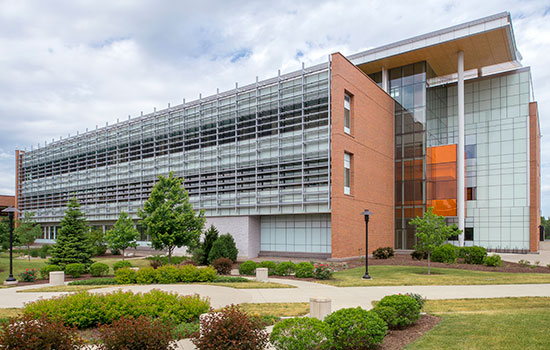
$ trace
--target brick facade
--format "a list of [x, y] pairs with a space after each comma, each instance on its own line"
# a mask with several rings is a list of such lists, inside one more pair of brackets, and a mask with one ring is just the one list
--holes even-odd
[[539, 226], [541, 222], [541, 177], [540, 148], [540, 131], [538, 111], [538, 105], [536, 101], [529, 104], [529, 157], [529, 191], [530, 195], [529, 199], [530, 213], [530, 252], [537, 252], [539, 249]]

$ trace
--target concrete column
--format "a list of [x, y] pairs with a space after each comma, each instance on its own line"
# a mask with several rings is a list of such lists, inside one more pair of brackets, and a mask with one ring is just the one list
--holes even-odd
[[458, 79], [457, 87], [458, 93], [458, 129], [457, 152], [457, 205], [458, 227], [463, 232], [459, 237], [459, 246], [464, 246], [464, 232], [465, 210], [465, 169], [464, 160], [465, 149], [464, 142], [465, 138], [464, 115], [464, 51], [458, 51], [458, 66], [457, 64]]
[[389, 93], [389, 75], [388, 70], [384, 67], [382, 67], [382, 88], [385, 92]]
[[319, 319], [320, 320], [324, 320], [325, 317], [331, 313], [331, 299], [324, 297], [314, 297], [310, 299], [310, 317]]
[[268, 268], [256, 268], [256, 280], [259, 281], [268, 281]]
[[64, 272], [62, 271], [53, 271], [49, 273], [49, 281], [50, 285], [64, 285]]

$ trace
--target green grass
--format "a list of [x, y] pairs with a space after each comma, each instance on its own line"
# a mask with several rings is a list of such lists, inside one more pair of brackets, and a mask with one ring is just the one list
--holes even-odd
[[317, 281], [318, 282], [340, 287], [365, 286], [387, 286], [410, 285], [480, 285], [503, 284], [529, 284], [550, 283], [550, 274], [538, 273], [510, 273], [478, 271], [443, 268], [431, 268], [432, 275], [426, 275], [427, 267], [417, 266], [397, 266], [379, 265], [369, 267], [369, 273], [373, 280], [362, 280], [365, 271], [364, 267], [360, 267], [336, 272], [331, 280]]
[[249, 282], [216, 282], [205, 283], [203, 284], [215, 286], [234, 288], [237, 289], [258, 289], [281, 288], [297, 288], [291, 285], [272, 282], [261, 282], [251, 281]]
[[442, 322], [416, 341], [404, 349], [411, 350], [445, 349], [452, 350], [458, 349], [481, 350], [489, 349], [496, 350], [502, 350], [515, 349], [530, 350], [546, 349], [550, 343], [550, 333], [547, 328], [550, 323], [550, 298], [501, 298], [497, 299], [472, 299], [427, 301], [426, 310], [442, 317]]
[[244, 311], [250, 314], [261, 316], [290, 317], [302, 316], [309, 313], [309, 303], [244, 303], [239, 305]]

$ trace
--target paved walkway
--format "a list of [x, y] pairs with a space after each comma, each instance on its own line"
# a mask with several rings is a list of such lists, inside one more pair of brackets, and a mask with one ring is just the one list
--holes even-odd
[[501, 253], [495, 253], [501, 256], [504, 261], [514, 262], [518, 262], [520, 260], [526, 260], [533, 264], [538, 261], [540, 266], [547, 266], [550, 262], [550, 241], [541, 242], [541, 248], [538, 253], [517, 254]]

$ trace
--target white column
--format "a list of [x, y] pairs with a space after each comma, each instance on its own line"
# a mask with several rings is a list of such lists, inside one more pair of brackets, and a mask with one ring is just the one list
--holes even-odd
[[382, 67], [382, 88], [385, 92], [389, 93], [389, 87], [388, 70], [384, 67]]
[[458, 82], [457, 86], [458, 90], [458, 130], [457, 153], [457, 205], [458, 227], [463, 232], [459, 237], [459, 245], [464, 246], [464, 232], [465, 210], [465, 186], [464, 149], [465, 130], [464, 125], [464, 51], [458, 51]]

